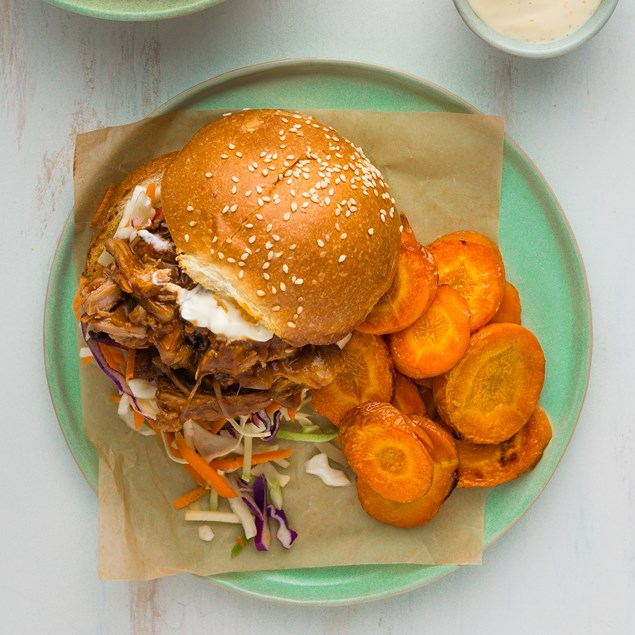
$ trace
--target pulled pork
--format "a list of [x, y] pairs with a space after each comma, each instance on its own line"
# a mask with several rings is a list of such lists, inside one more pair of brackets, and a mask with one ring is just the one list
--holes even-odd
[[[192, 281], [177, 265], [174, 248], [159, 251], [149, 242], [138, 237], [131, 241], [111, 237], [106, 243], [106, 250], [112, 257], [113, 263], [99, 270], [81, 289], [83, 312], [81, 319], [92, 333], [99, 333], [121, 346], [136, 349], [134, 376], [157, 382], [157, 400], [159, 408], [156, 424], [163, 429], [178, 430], [188, 418], [210, 421], [255, 413], [274, 403], [287, 407], [298, 407], [305, 388], [317, 388], [330, 384], [341, 365], [341, 354], [337, 345], [293, 347], [277, 337], [265, 342], [246, 340], [229, 341], [182, 319], [175, 294], [166, 283], [173, 283], [189, 290], [195, 286]], [[165, 224], [161, 222], [149, 230], [166, 240], [171, 240]]]

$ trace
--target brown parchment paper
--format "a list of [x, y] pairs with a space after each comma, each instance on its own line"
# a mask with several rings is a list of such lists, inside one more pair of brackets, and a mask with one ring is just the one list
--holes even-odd
[[[380, 524], [367, 516], [358, 503], [355, 487], [328, 488], [316, 477], [304, 474], [304, 461], [318, 451], [310, 444], [292, 444], [291, 483], [284, 490], [285, 509], [299, 537], [291, 550], [283, 550], [273, 538], [271, 551], [262, 554], [249, 547], [234, 559], [229, 557], [239, 526], [214, 524], [215, 539], [209, 544], [198, 539], [198, 523], [184, 522], [182, 512], [175, 512], [170, 503], [193, 486], [188, 476], [168, 459], [156, 437], [143, 437], [126, 427], [107, 398], [114, 389], [94, 363], [81, 370], [81, 389], [85, 431], [99, 452], [99, 575], [105, 579], [149, 579], [182, 572], [204, 575], [226, 572], [363, 564], [475, 564], [481, 561], [484, 519], [484, 493], [477, 490], [456, 490], [429, 524], [413, 529], [402, 529]], [[400, 210], [406, 213], [420, 241], [425, 243], [446, 232], [458, 229], [476, 229], [497, 240], [503, 145], [503, 119], [481, 115], [438, 113], [399, 113], [356, 111], [320, 111], [311, 113], [360, 146], [383, 173]], [[177, 149], [202, 125], [222, 113], [189, 111], [148, 119], [134, 124], [97, 130], [77, 136], [75, 160], [75, 253], [79, 276], [90, 232], [90, 219], [107, 187], [150, 158]]]

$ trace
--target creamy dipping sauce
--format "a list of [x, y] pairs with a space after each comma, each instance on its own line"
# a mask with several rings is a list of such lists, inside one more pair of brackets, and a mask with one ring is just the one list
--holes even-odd
[[601, 0], [467, 0], [480, 19], [493, 29], [503, 35], [518, 40], [539, 42], [561, 39], [576, 30], [588, 20], [599, 6]]

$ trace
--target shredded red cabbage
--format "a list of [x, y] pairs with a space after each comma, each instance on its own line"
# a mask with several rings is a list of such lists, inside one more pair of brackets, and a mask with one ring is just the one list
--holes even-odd
[[284, 548], [288, 549], [292, 546], [298, 535], [296, 531], [290, 528], [285, 512], [281, 509], [277, 509], [275, 506], [271, 504], [267, 506], [267, 513], [269, 517], [275, 519], [279, 525], [276, 534], [276, 538]]
[[275, 437], [279, 429], [281, 420], [281, 412], [279, 409], [273, 412], [273, 419], [265, 410], [261, 410], [252, 414], [251, 417], [252, 422], [259, 430], [266, 431], [267, 435], [261, 438], [262, 441], [270, 441]]
[[105, 375], [112, 381], [120, 392], [126, 394], [130, 400], [132, 407], [146, 418], [152, 420], [156, 419], [153, 415], [144, 411], [139, 402], [131, 390], [124, 376], [109, 366], [100, 348], [99, 343], [120, 348], [121, 347], [106, 335], [100, 333], [98, 336], [92, 335], [85, 324], [81, 322], [81, 331], [88, 348], [96, 362]]

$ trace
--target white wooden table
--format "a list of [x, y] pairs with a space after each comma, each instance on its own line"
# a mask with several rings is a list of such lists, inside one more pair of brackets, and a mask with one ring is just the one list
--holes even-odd
[[[202, 13], [170, 21], [132, 24], [102, 21], [68, 13], [37, 0], [1, 0], [0, 5], [0, 138], [2, 321], [1, 331], [3, 427], [1, 460], [0, 633], [104, 633], [349, 633], [634, 633], [635, 567], [635, 263], [635, 160], [635, 2], [623, 0], [603, 32], [582, 49], [558, 60], [530, 61], [498, 53], [476, 39], [461, 22], [450, 0], [370, 0], [303, 2], [299, 0], [230, 0]], [[512, 531], [485, 553], [482, 567], [466, 567], [423, 589], [372, 604], [332, 609], [269, 604], [239, 596], [187, 575], [145, 583], [101, 582], [97, 576], [97, 501], [68, 450], [49, 400], [42, 354], [42, 317], [49, 265], [72, 200], [71, 166], [75, 133], [137, 120], [180, 91], [221, 72], [268, 60], [308, 56], [352, 59], [388, 65], [438, 83], [488, 113], [506, 115], [508, 131], [535, 161], [562, 202], [585, 261], [593, 305], [594, 347], [590, 387], [576, 433], [553, 479], [536, 503]]]

